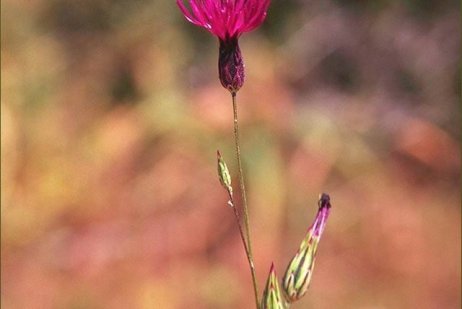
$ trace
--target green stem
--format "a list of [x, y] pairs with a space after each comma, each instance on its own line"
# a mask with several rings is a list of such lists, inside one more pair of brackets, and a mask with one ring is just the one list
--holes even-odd
[[[230, 193], [229, 196], [229, 203], [231, 203], [230, 206], [232, 207], [239, 230], [242, 242], [243, 243], [247, 258], [248, 256], [249, 258], [249, 249], [247, 245], [247, 241], [245, 235], [241, 222], [240, 216], [238, 211], [236, 207], [235, 208], [235, 203], [232, 195]], [[258, 304], [258, 299], [257, 302]]]
[[246, 249], [246, 253], [250, 268], [255, 296], [256, 306], [257, 309], [259, 308], [259, 304], [258, 289], [256, 277], [255, 266], [253, 261], [253, 257], [251, 241], [249, 224], [249, 220], [247, 202], [243, 173], [241, 160], [240, 149], [239, 137], [238, 116], [236, 98], [236, 93], [232, 91], [232, 97], [234, 120], [234, 130], [235, 148], [238, 167], [240, 187], [243, 208], [244, 220], [244, 224], [246, 232], [247, 240]]

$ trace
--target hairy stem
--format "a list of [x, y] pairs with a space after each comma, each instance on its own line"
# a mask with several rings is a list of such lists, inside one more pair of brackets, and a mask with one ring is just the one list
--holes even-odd
[[239, 136], [238, 117], [236, 97], [236, 92], [232, 92], [232, 97], [234, 120], [234, 129], [235, 149], [238, 166], [238, 170], [240, 187], [242, 202], [244, 218], [244, 223], [246, 234], [246, 253], [250, 268], [255, 296], [256, 306], [257, 309], [259, 308], [259, 304], [258, 289], [256, 277], [255, 267], [253, 259], [250, 231], [249, 224], [249, 220], [247, 202], [242, 166], [240, 150]]

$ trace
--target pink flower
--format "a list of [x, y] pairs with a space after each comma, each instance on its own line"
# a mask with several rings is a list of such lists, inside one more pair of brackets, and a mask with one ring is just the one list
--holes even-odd
[[177, 0], [177, 3], [187, 20], [196, 25], [203, 27], [218, 37], [220, 42], [219, 63], [219, 74], [220, 80], [223, 86], [234, 94], [240, 89], [244, 82], [244, 64], [238, 43], [238, 39], [241, 34], [248, 32], [258, 27], [265, 19], [270, 2], [270, 0], [189, 0], [190, 10], [187, 9], [182, 0]]

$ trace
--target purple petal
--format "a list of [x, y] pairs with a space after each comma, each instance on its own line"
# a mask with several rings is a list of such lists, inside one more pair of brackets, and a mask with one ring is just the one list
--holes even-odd
[[182, 0], [177, 0], [176, 2], [178, 6], [187, 20], [192, 23], [200, 26], [202, 25], [198, 20], [194, 18], [190, 12], [186, 9]]
[[190, 10], [184, 5], [183, 0], [177, 0], [178, 6], [187, 20], [196, 25], [204, 27], [210, 32], [223, 40], [239, 37], [242, 33], [250, 31], [261, 25], [266, 16], [266, 12], [270, 4], [270, 0], [189, 0]]

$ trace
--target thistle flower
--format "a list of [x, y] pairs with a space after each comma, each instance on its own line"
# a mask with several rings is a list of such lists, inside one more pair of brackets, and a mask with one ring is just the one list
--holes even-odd
[[289, 302], [293, 302], [301, 298], [306, 292], [309, 286], [315, 263], [315, 258], [317, 250], [317, 247], [323, 232], [328, 218], [331, 205], [329, 195], [323, 193], [320, 197], [318, 204], [319, 208], [315, 220], [308, 230], [307, 234], [301, 244], [299, 249], [289, 264], [282, 281], [283, 288], [286, 297]]
[[286, 308], [286, 304], [284, 300], [281, 296], [281, 294], [277, 276], [274, 267], [273, 263], [271, 266], [266, 285], [262, 298], [261, 309], [282, 309]]
[[218, 63], [219, 71], [219, 77], [222, 85], [232, 93], [235, 94], [242, 86], [244, 82], [244, 64], [238, 42], [239, 35], [250, 31], [258, 27], [265, 19], [270, 2], [270, 0], [189, 0], [190, 10], [187, 9], [182, 0], [177, 0], [177, 4], [187, 20], [196, 25], [203, 27], [219, 38], [219, 59]]

